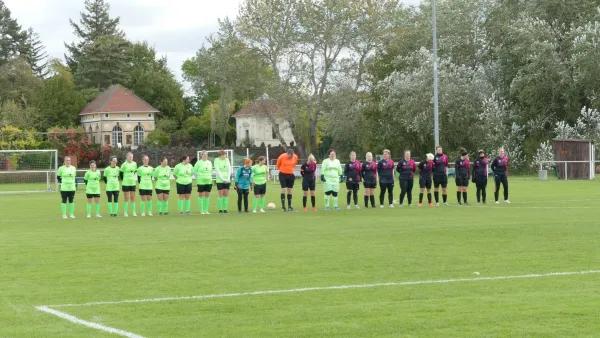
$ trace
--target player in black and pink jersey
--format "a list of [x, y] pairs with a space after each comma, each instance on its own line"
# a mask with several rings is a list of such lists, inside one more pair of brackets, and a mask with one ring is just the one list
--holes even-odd
[[485, 152], [482, 150], [478, 150], [478, 158], [474, 162], [472, 168], [472, 182], [476, 184], [476, 191], [477, 203], [480, 204], [481, 202], [486, 205], [486, 191], [488, 175], [488, 166], [489, 160], [485, 156]]
[[508, 157], [505, 156], [505, 151], [502, 147], [498, 151], [498, 155], [492, 163], [491, 167], [494, 173], [495, 183], [495, 203], [498, 204], [500, 184], [503, 186], [504, 196], [504, 202], [510, 205], [510, 201], [508, 199], [508, 182], [507, 178], [508, 170], [508, 166], [509, 162]]
[[379, 199], [380, 201], [380, 207], [384, 209], [384, 203], [386, 191], [388, 192], [388, 202], [390, 208], [394, 208], [393, 199], [393, 191], [395, 180], [395, 167], [394, 162], [391, 158], [391, 154], [389, 150], [385, 149], [383, 152], [383, 159], [377, 163], [377, 167], [381, 190], [380, 191]]
[[458, 205], [462, 205], [461, 200], [461, 195], [462, 193], [462, 198], [465, 205], [468, 205], [467, 197], [467, 191], [469, 183], [470, 165], [467, 149], [462, 148], [460, 153], [460, 157], [456, 160], [455, 165], [455, 170], [456, 176], [455, 180], [457, 188], [457, 195]]
[[300, 172], [302, 177], [303, 203], [303, 209], [306, 213], [307, 209], [307, 199], [310, 190], [312, 210], [316, 211], [316, 206], [315, 187], [316, 178], [315, 171], [316, 173], [317, 164], [314, 155], [310, 154], [306, 163], [302, 164]]
[[351, 198], [353, 198], [354, 205], [356, 209], [360, 209], [358, 202], [358, 191], [360, 187], [361, 177], [361, 168], [362, 166], [360, 162], [356, 160], [356, 154], [353, 150], [350, 154], [350, 160], [345, 166], [344, 171], [344, 175], [346, 178], [347, 198], [347, 208], [351, 210]]
[[399, 179], [401, 191], [399, 203], [400, 203], [400, 207], [403, 207], [404, 198], [407, 196], [408, 206], [412, 206], [412, 193], [414, 182], [414, 174], [416, 170], [416, 165], [415, 161], [411, 159], [411, 152], [407, 150], [404, 153], [404, 159], [398, 162], [396, 170], [399, 174]]
[[369, 208], [369, 200], [372, 208], [375, 208], [375, 191], [377, 184], [377, 164], [373, 160], [373, 156], [371, 152], [367, 152], [366, 157], [366, 161], [362, 164], [361, 171], [361, 175], [363, 183], [365, 190], [365, 194], [364, 198], [365, 208]]
[[443, 201], [444, 205], [448, 206], [447, 199], [447, 187], [448, 177], [447, 175], [448, 159], [447, 155], [444, 154], [441, 146], [438, 146], [434, 158], [434, 170], [433, 174], [434, 188], [434, 194], [436, 206], [439, 206], [439, 187], [442, 186], [442, 193]]
[[420, 172], [419, 185], [420, 187], [419, 202], [418, 206], [422, 206], [425, 189], [427, 189], [427, 197], [429, 206], [433, 206], [432, 201], [431, 189], [432, 187], [432, 173], [434, 169], [434, 155], [430, 153], [426, 155], [426, 159], [420, 162], [418, 166]]

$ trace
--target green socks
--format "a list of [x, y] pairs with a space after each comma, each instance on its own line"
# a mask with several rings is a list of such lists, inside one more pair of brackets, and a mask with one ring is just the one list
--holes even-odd
[[223, 207], [225, 211], [228, 210], [229, 198], [227, 197], [223, 197], [223, 205], [224, 205]]
[[75, 204], [73, 203], [69, 203], [69, 206], [70, 216], [74, 216], [74, 214]]
[[[145, 203], [146, 203], [145, 201], [141, 201], [140, 205], [141, 213], [144, 214], [145, 214]], [[135, 205], [134, 203], [133, 205]]]
[[262, 197], [260, 201], [260, 209], [263, 210], [264, 210], [265, 202], [265, 197]]
[[89, 215], [90, 217], [91, 213], [92, 206], [89, 202], [86, 207], [88, 217]]
[[182, 200], [178, 200], [178, 208], [180, 213], [183, 213], [184, 207], [184, 201]]
[[133, 200], [131, 204], [132, 208], [132, 211], [135, 215], [136, 211], [136, 205], [134, 201]]
[[[90, 216], [91, 216], [92, 206], [92, 204], [88, 203], [87, 206], [87, 215]], [[95, 205], [95, 209], [96, 215], [99, 215], [100, 213], [100, 207], [99, 203], [96, 203]], [[109, 202], [109, 210], [113, 209], [112, 208]], [[111, 213], [112, 215], [112, 212]]]
[[152, 201], [147, 201], [147, 207], [148, 213], [150, 213], [151, 215], [152, 211]]
[[96, 215], [99, 215], [100, 213], [100, 204], [98, 203], [96, 203], [95, 206]]
[[157, 208], [159, 213], [162, 213], [163, 209], [163, 201], [160, 201], [160, 199], [157, 203]]
[[204, 211], [206, 214], [209, 210], [210, 201], [210, 197], [205, 197], [204, 200]]
[[113, 205], [113, 215], [117, 215], [119, 208], [119, 206], [117, 202], [114, 202]]
[[332, 198], [334, 199], [333, 200], [334, 208], [338, 208], [339, 207], [338, 202], [338, 197], [336, 196]]
[[109, 215], [113, 215], [113, 202], [108, 202], [107, 205], [109, 213]]
[[200, 213], [204, 213], [204, 198], [202, 197], [198, 197], [198, 200], [197, 200], [200, 212]]
[[325, 195], [324, 200], [326, 209], [327, 207], [328, 209], [330, 202], [330, 197], [329, 195]]
[[66, 208], [66, 203], [61, 203], [61, 207], [62, 215], [65, 216], [66, 216], [66, 212], [67, 206]]
[[218, 197], [218, 210], [221, 211], [223, 210], [223, 201], [221, 197]]
[[253, 201], [253, 211], [256, 211], [257, 210], [258, 200], [260, 198], [255, 197]]
[[185, 200], [186, 213], [187, 212], [188, 214], [191, 210], [191, 200], [187, 199], [189, 200]]
[[166, 201], [163, 201], [163, 213], [168, 213], [168, 212], [169, 206], [168, 208], [169, 203], [167, 199]]
[[129, 202], [124, 202], [124, 213], [127, 214], [128, 212]]

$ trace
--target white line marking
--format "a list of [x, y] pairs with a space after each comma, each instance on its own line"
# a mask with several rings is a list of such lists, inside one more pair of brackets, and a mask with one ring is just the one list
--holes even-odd
[[73, 323], [85, 326], [99, 330], [108, 333], [115, 334], [126, 337], [131, 338], [144, 338], [144, 337], [133, 333], [118, 329], [95, 323], [87, 321], [81, 319], [66, 313], [52, 309], [47, 306], [37, 306], [36, 309], [40, 311], [48, 313], [53, 315], [67, 320]]
[[221, 294], [214, 294], [194, 296], [153, 298], [145, 299], [114, 301], [88, 302], [90, 303], [50, 305], [46, 307], [76, 307], [87, 306], [110, 305], [136, 303], [140, 303], [172, 301], [218, 298], [263, 295], [271, 294], [294, 293], [313, 291], [351, 289], [371, 288], [389, 286], [405, 286], [414, 285], [437, 284], [465, 282], [490, 281], [514, 279], [523, 279], [545, 277], [596, 274], [600, 273], [600, 270], [587, 270], [589, 271], [569, 272], [558, 272], [508, 276], [485, 277], [456, 279], [432, 280], [397, 282], [349, 285], [299, 288], [292, 289], [274, 290]]

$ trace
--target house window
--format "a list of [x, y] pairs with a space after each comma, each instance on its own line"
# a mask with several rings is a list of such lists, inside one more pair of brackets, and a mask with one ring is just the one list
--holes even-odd
[[152, 116], [152, 114], [148, 114], [148, 117], [151, 118]]
[[130, 118], [130, 114], [127, 114], [127, 118]]
[[279, 131], [279, 126], [277, 123], [272, 129], [272, 139], [277, 139], [277, 131]]
[[126, 143], [127, 145], [131, 145], [132, 143], [132, 136], [133, 135], [130, 134], [126, 135]]
[[112, 146], [114, 147], [118, 147], [120, 143], [122, 146], [123, 142], [123, 131], [121, 127], [117, 125], [112, 130]]
[[105, 118], [108, 118], [109, 117], [108, 114], [105, 114]]
[[110, 135], [105, 135], [104, 138], [104, 142], [106, 145], [110, 145], [111, 144], [110, 141]]
[[134, 129], [133, 144], [134, 146], [138, 146], [142, 144], [144, 140], [144, 129], [141, 125], [137, 125]]
[[89, 126], [88, 131], [88, 133], [90, 137], [90, 141], [93, 145], [95, 143], [95, 139], [93, 134], [93, 130], [91, 126]]

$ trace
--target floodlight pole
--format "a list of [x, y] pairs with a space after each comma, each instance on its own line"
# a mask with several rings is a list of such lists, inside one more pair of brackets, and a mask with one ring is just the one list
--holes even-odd
[[434, 80], [433, 78], [434, 86], [434, 126], [434, 140], [435, 138], [434, 152], [435, 154], [435, 147], [440, 146], [439, 131], [439, 115], [438, 96], [439, 98], [438, 89], [438, 63], [437, 30], [436, 0], [432, 0], [432, 24], [433, 46], [433, 72]]

